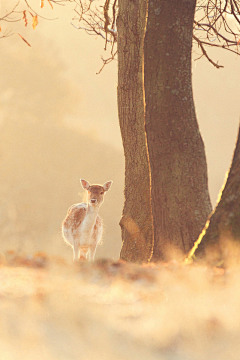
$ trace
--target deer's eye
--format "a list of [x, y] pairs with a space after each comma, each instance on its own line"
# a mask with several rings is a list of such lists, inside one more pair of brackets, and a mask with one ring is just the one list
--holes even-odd
[[104, 191], [100, 192], [101, 195], [105, 194], [104, 193]]

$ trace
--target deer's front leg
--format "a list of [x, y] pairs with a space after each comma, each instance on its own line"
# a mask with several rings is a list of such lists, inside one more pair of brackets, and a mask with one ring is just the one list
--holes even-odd
[[79, 254], [78, 256], [79, 252], [79, 245], [77, 241], [75, 240], [74, 239], [73, 246], [73, 260], [74, 262], [78, 262], [79, 260]]
[[94, 261], [96, 251], [97, 245], [98, 244], [94, 244], [90, 247], [89, 252], [89, 261], [92, 262]]

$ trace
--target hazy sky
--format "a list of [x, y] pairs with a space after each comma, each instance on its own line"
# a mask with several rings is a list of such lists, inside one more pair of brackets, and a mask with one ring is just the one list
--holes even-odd
[[[94, 36], [88, 36], [84, 31], [75, 29], [70, 23], [74, 13], [70, 7], [60, 7], [54, 6], [53, 12], [46, 2], [44, 9], [44, 15], [55, 17], [56, 13], [59, 18], [53, 21], [39, 19], [39, 24], [35, 30], [25, 28], [23, 23], [18, 25], [18, 31], [31, 43], [32, 47], [28, 47], [17, 35], [1, 41], [3, 55], [5, 47], [11, 47], [12, 51], [16, 51], [16, 66], [18, 66], [18, 56], [26, 59], [30, 56], [30, 52], [37, 52], [41, 50], [41, 54], [47, 61], [49, 53], [56, 53], [56, 61], [61, 62], [64, 75], [76, 88], [76, 95], [79, 100], [79, 108], [74, 116], [68, 116], [66, 121], [92, 134], [122, 151], [122, 147], [117, 114], [117, 62], [115, 61], [107, 66], [100, 75], [96, 75], [102, 64], [101, 55], [108, 57], [105, 53], [103, 41]], [[240, 113], [240, 98], [239, 94], [240, 74], [240, 60], [236, 56], [219, 50], [213, 53], [214, 60], [219, 59], [219, 63], [224, 65], [224, 69], [215, 69], [205, 58], [193, 63], [193, 75], [194, 95], [198, 120], [206, 149], [209, 173], [209, 182], [211, 197], [214, 205], [225, 174], [229, 167], [236, 139]], [[40, 1], [31, 1], [37, 9]]]

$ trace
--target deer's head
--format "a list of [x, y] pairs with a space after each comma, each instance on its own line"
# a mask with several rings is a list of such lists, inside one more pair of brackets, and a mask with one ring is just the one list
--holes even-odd
[[109, 181], [107, 182], [103, 185], [91, 185], [85, 180], [81, 179], [80, 181], [82, 185], [82, 186], [88, 193], [88, 205], [96, 207], [94, 206], [101, 207], [99, 206], [103, 203], [104, 197], [105, 192], [109, 190], [112, 183], [112, 181]]

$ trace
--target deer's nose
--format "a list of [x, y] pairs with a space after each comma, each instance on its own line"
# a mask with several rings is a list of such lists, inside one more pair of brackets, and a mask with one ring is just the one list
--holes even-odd
[[97, 203], [97, 200], [96, 199], [92, 199], [91, 198], [90, 203], [95, 204], [93, 203]]

